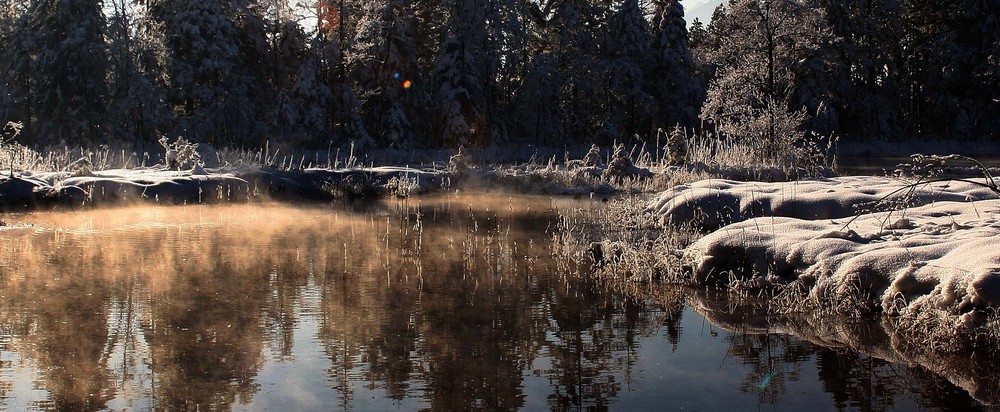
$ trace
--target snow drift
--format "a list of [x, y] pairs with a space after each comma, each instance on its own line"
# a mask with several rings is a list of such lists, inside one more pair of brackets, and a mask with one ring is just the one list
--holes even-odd
[[[885, 178], [855, 177], [772, 184], [710, 180], [695, 183], [660, 194], [646, 208], [664, 221], [676, 224], [694, 220], [706, 227], [719, 227], [683, 250], [680, 281], [699, 285], [716, 284], [740, 290], [758, 291], [769, 290], [776, 308], [785, 311], [806, 311], [814, 309], [840, 314], [883, 313], [894, 317], [901, 329], [914, 333], [914, 337], [949, 350], [963, 350], [984, 336], [1000, 340], [1000, 325], [995, 314], [1000, 305], [1000, 201], [995, 193], [971, 180], [927, 184], [910, 193], [903, 181]], [[908, 194], [904, 209], [866, 213], [859, 204], [892, 198], [896, 194]]]
[[[767, 183], [761, 182], [745, 182], [721, 179], [711, 179], [677, 186], [658, 195], [650, 204], [647, 210], [659, 216], [664, 222], [677, 224], [691, 222], [707, 229], [715, 229], [727, 224], [754, 217], [779, 216], [813, 220], [854, 216], [865, 205], [898, 194], [906, 194], [908, 183], [895, 178], [853, 176], [801, 181]], [[911, 206], [944, 201], [969, 201], [995, 198], [996, 194], [984, 187], [970, 182], [953, 181], [917, 185], [909, 199]]]

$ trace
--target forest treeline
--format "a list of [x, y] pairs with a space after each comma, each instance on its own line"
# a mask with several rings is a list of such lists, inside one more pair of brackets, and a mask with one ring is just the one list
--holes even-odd
[[151, 145], [164, 135], [222, 146], [318, 148], [356, 144], [371, 147], [426, 148], [525, 143], [555, 146], [655, 140], [658, 130], [685, 129], [748, 142], [774, 152], [815, 135], [853, 141], [894, 140], [913, 138], [992, 139], [1000, 128], [1000, 9], [995, 0], [733, 0], [717, 9], [710, 23], [686, 22], [680, 0], [94, 0], [0, 0], [0, 125], [17, 125], [16, 142], [36, 148], [106, 144]]

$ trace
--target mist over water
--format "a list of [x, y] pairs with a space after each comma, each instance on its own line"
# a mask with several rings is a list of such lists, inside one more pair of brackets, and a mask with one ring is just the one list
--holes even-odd
[[758, 408], [834, 410], [844, 408], [904, 409], [955, 406], [981, 407], [968, 393], [924, 369], [893, 364], [851, 351], [825, 349], [787, 335], [762, 332], [751, 311], [727, 312], [732, 304], [684, 289], [665, 289], [641, 299], [625, 296], [586, 276], [590, 267], [560, 254], [554, 241], [561, 219], [574, 209], [600, 207], [602, 202], [493, 194], [436, 197], [305, 207], [262, 205], [155, 207], [6, 215], [0, 245], [0, 409], [81, 410], [121, 409], [356, 410], [582, 409], [590, 407], [635, 410], [686, 408], [708, 410]]

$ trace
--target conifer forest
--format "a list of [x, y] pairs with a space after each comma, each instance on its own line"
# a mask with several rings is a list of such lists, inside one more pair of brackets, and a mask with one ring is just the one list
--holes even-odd
[[658, 133], [680, 127], [692, 133], [763, 142], [777, 148], [811, 136], [835, 136], [842, 141], [865, 142], [925, 139], [990, 141], [1000, 129], [1000, 7], [995, 0], [732, 0], [717, 8], [710, 22], [687, 21], [681, 0], [1, 0], [0, 5], [0, 125], [17, 125], [16, 142], [35, 149], [105, 145], [155, 147], [158, 138], [177, 136], [222, 147], [283, 147], [305, 149], [349, 146], [404, 149], [527, 144], [555, 147], [652, 141]]

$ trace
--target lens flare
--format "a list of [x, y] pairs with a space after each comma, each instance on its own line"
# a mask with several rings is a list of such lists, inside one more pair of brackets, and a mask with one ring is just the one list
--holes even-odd
[[409, 89], [412, 85], [412, 82], [409, 80], [404, 80], [402, 83], [402, 87], [405, 89]]
[[400, 79], [401, 75], [398, 73], [394, 73], [393, 76], [394, 79]]
[[771, 384], [773, 380], [777, 375], [777, 373], [772, 371], [764, 377], [764, 379], [759, 383], [757, 387], [760, 392], [764, 392]]

